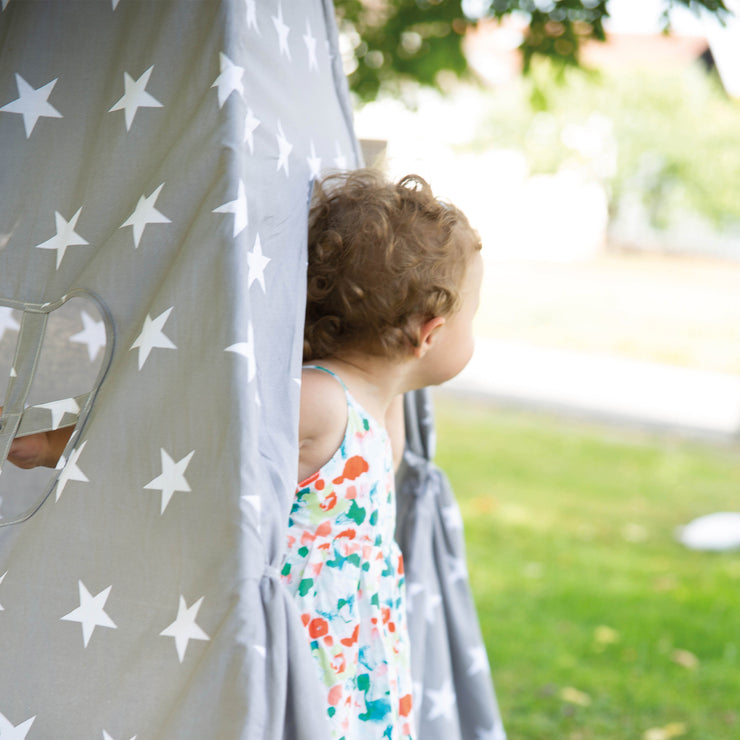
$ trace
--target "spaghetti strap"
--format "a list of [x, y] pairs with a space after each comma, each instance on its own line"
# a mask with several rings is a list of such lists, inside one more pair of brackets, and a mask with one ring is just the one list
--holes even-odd
[[334, 372], [322, 366], [309, 364], [310, 365], [303, 365], [303, 369], [315, 369], [326, 373], [330, 375], [338, 381], [346, 393], [350, 393], [347, 387], [340, 377]]

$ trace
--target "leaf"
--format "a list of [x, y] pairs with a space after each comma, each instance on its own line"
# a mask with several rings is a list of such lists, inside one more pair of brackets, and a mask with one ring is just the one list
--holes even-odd
[[560, 692], [560, 696], [563, 701], [581, 706], [588, 706], [591, 702], [591, 697], [587, 694], [573, 687], [563, 687]]
[[671, 660], [679, 665], [690, 670], [693, 670], [697, 668], [700, 662], [697, 656], [689, 651], [680, 649], [675, 649], [671, 654]]

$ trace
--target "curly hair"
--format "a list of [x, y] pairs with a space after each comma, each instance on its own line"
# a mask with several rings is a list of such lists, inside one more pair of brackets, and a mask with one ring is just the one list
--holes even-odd
[[393, 185], [379, 171], [366, 169], [329, 176], [315, 186], [309, 217], [308, 246], [307, 299], [304, 337], [304, 361], [338, 356], [347, 351], [361, 351], [381, 357], [398, 358], [412, 346], [418, 346], [418, 329], [433, 316], [451, 316], [460, 306], [460, 290], [470, 258], [481, 246], [480, 238], [461, 211], [454, 206], [436, 199], [428, 182], [415, 175], [408, 175]]

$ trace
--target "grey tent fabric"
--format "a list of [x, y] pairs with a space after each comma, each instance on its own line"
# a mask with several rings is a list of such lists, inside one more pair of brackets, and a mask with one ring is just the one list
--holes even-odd
[[469, 587], [460, 512], [446, 476], [434, 463], [435, 437], [431, 397], [428, 389], [407, 394], [405, 398], [406, 442], [403, 464], [399, 470], [397, 540], [403, 552], [405, 564], [415, 701], [420, 738], [424, 740], [505, 740], [505, 733], [493, 687], [489, 665]]
[[[279, 581], [287, 515], [296, 482], [296, 438], [305, 276], [305, 229], [311, 180], [323, 170], [359, 164], [330, 3], [319, 0], [48, 0], [0, 0], [0, 336], [7, 381], [0, 439], [1, 461], [15, 433], [77, 423], [59, 469], [39, 477], [4, 467], [0, 479], [0, 736], [64, 740], [86, 738], [292, 738], [318, 740], [328, 735], [316, 688], [315, 670], [296, 610]], [[86, 363], [97, 362], [78, 389], [71, 376]]]

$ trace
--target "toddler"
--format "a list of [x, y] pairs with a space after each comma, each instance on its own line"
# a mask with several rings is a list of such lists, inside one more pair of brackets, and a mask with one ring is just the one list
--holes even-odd
[[393, 470], [403, 450], [402, 393], [444, 382], [463, 370], [473, 352], [472, 320], [478, 305], [482, 274], [479, 238], [459, 209], [436, 199], [427, 183], [417, 176], [407, 176], [394, 185], [372, 169], [331, 176], [316, 186], [309, 219], [307, 299], [299, 431], [299, 481], [290, 515], [283, 578], [295, 598], [317, 664], [334, 739], [407, 739], [415, 736], [402, 556], [394, 538], [396, 511]]

